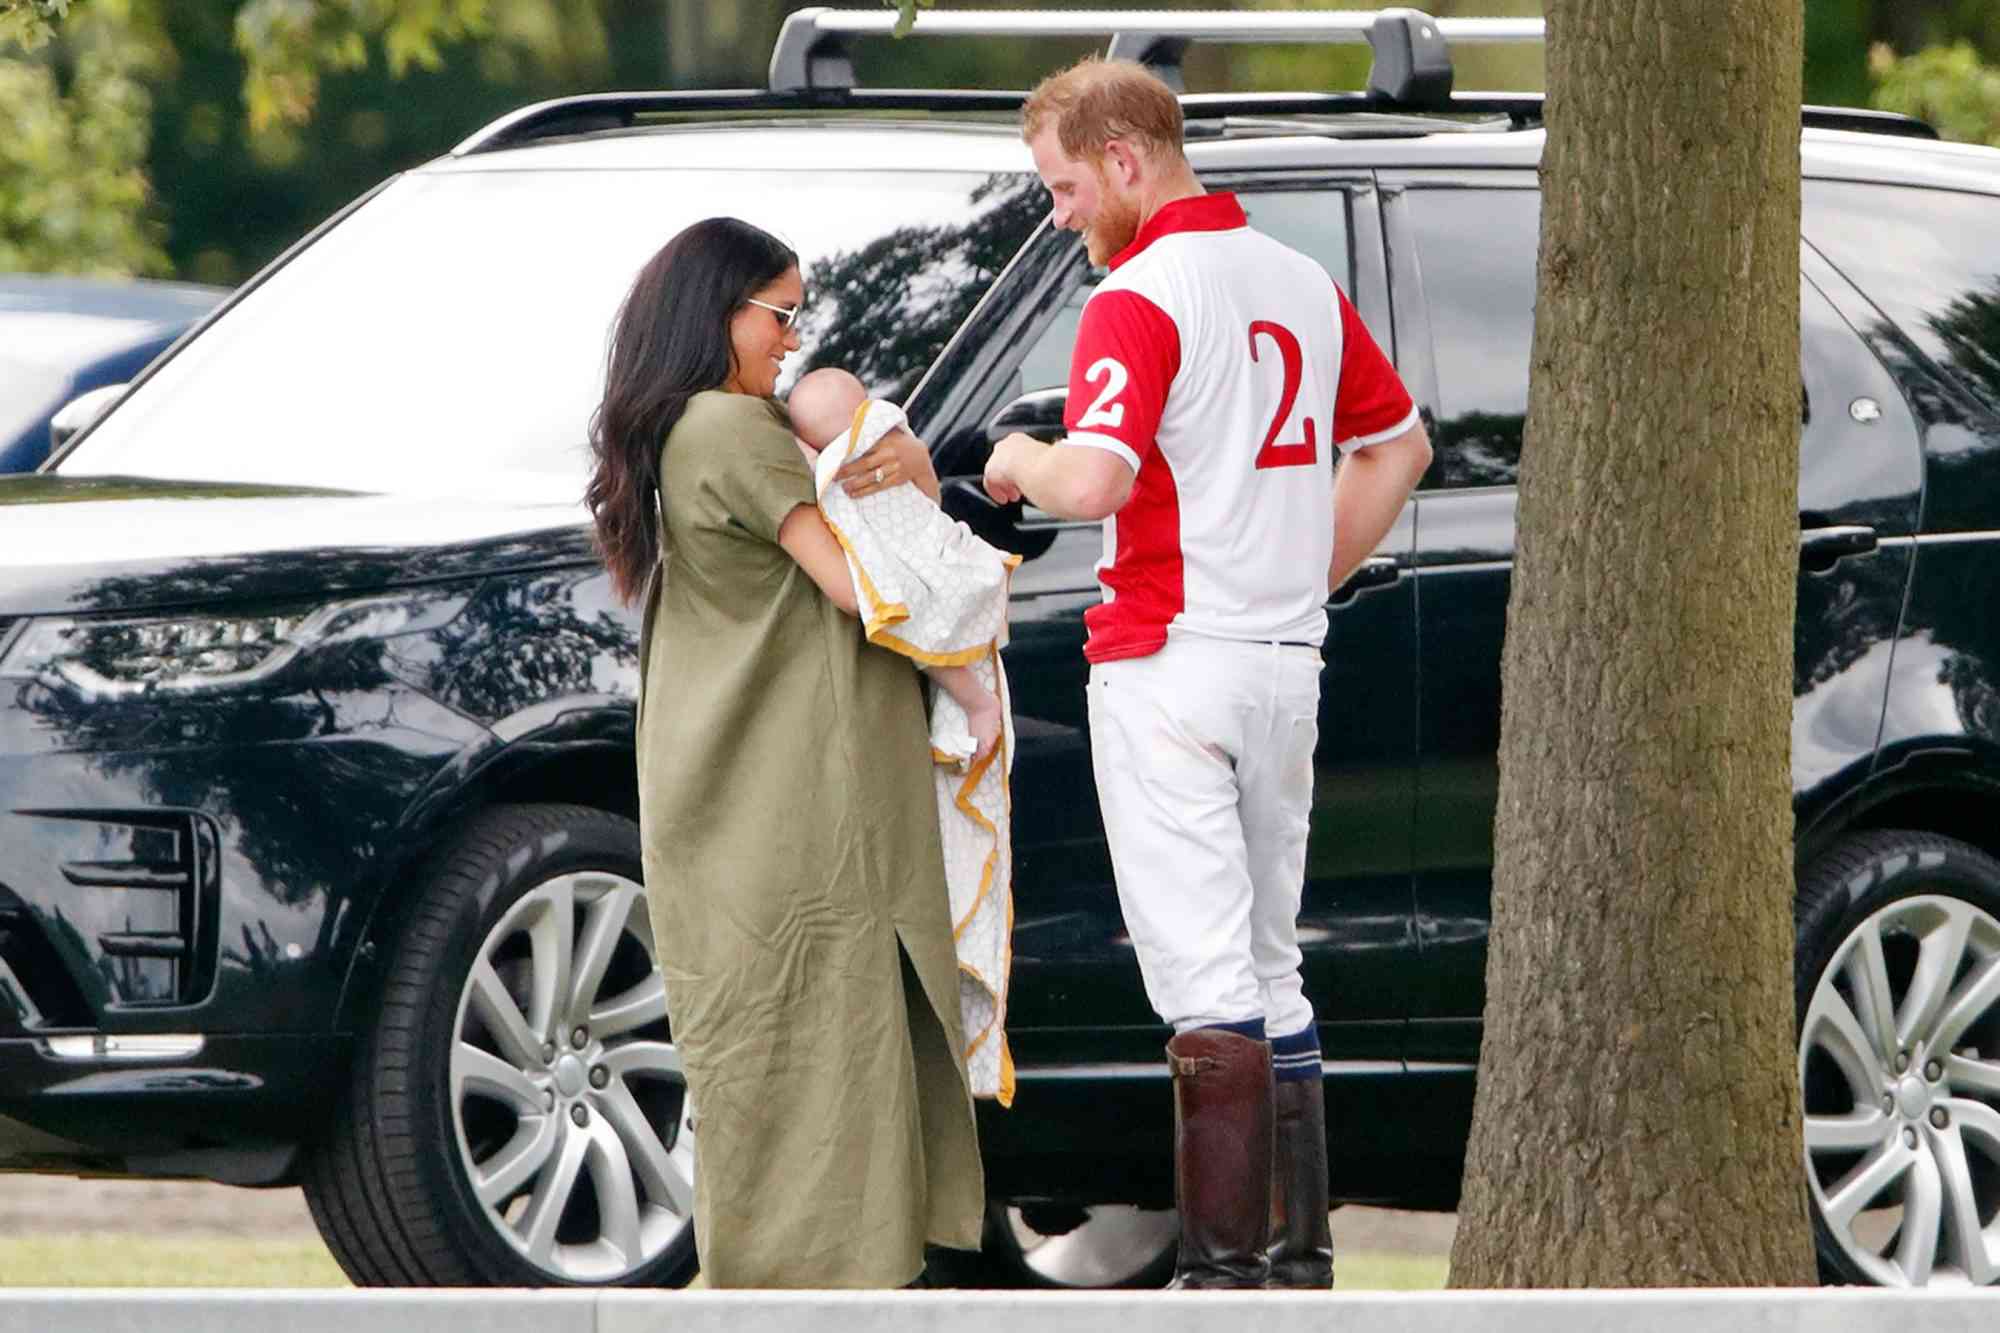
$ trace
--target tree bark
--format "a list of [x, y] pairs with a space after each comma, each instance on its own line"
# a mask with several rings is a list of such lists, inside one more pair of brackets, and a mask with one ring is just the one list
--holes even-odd
[[1503, 672], [1504, 699], [1485, 1032], [1451, 1280], [1455, 1287], [1779, 1285], [1814, 1281], [1795, 1073], [1789, 743], [1797, 541], [1800, 9], [1799, 0], [1549, 2], [1538, 304]]

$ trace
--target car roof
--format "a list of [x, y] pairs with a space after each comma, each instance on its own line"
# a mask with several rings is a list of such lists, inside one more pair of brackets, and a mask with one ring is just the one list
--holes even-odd
[[818, 120], [788, 119], [656, 125], [537, 141], [515, 147], [439, 159], [420, 169], [427, 174], [527, 170], [757, 169], [786, 171], [823, 170], [1004, 171], [1033, 170], [1028, 151], [1011, 125], [933, 120]]
[[[419, 170], [429, 174], [533, 170], [748, 169], [790, 171], [1031, 171], [1033, 164], [1012, 123], [874, 117], [866, 120], [793, 118], [696, 122], [600, 131], [439, 159]], [[1543, 128], [1511, 129], [1505, 121], [1467, 122], [1400, 115], [1325, 117], [1320, 119], [1232, 117], [1226, 123], [1191, 122], [1187, 150], [1190, 161], [1202, 171], [1322, 168], [1535, 168], [1547, 137]], [[1801, 135], [1802, 170], [1807, 177], [1874, 181], [2000, 194], [2000, 149], [1881, 133], [1809, 128]]]
[[187, 284], [45, 276], [8, 275], [0, 278], [0, 343], [8, 348], [8, 360], [62, 366], [77, 364], [193, 324], [228, 295], [224, 288]]

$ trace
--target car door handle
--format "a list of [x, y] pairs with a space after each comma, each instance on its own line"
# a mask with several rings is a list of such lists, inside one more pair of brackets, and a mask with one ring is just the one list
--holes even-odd
[[1329, 606], [1346, 605], [1359, 592], [1366, 589], [1386, 586], [1396, 583], [1402, 576], [1402, 568], [1394, 557], [1376, 556], [1364, 561], [1328, 601]]
[[1813, 572], [1825, 572], [1842, 558], [1875, 552], [1880, 542], [1874, 527], [1863, 525], [1838, 525], [1802, 530], [1799, 535], [1800, 564], [1802, 569]]

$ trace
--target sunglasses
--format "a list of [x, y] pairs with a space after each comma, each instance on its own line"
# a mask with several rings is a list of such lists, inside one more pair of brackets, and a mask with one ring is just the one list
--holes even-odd
[[788, 331], [794, 327], [803, 309], [803, 304], [787, 307], [779, 306], [752, 298], [745, 298], [748, 304], [770, 311], [779, 317], [781, 328]]

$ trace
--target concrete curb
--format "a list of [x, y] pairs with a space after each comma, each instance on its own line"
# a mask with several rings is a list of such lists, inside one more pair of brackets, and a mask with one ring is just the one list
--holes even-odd
[[382, 1327], [402, 1333], [918, 1333], [1016, 1333], [1030, 1320], [1036, 1333], [1090, 1333], [1122, 1327], [1152, 1333], [1212, 1333], [1218, 1327], [1253, 1327], [1260, 1333], [1434, 1333], [1603, 1333], [1875, 1333], [1898, 1324], [1920, 1326], [1927, 1333], [1986, 1333], [2000, 1325], [2000, 1292], [1897, 1292], [1877, 1290], [1651, 1290], [1647, 1291], [1201, 1294], [1161, 1293], [852, 1292], [276, 1291], [20, 1289], [0, 1295], [0, 1333], [185, 1333], [273, 1329], [283, 1333], [351, 1333]]

